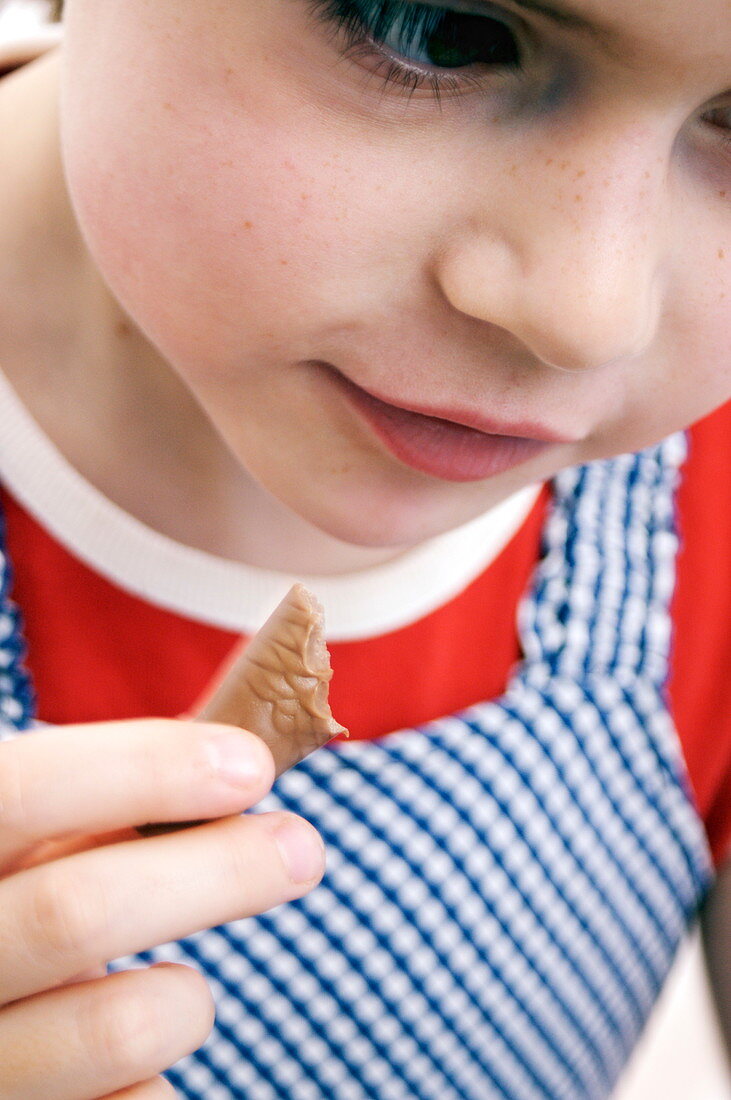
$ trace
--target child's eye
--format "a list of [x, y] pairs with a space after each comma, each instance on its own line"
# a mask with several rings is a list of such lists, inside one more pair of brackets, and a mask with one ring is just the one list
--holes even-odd
[[452, 75], [458, 70], [466, 69], [473, 73], [475, 65], [517, 71], [521, 66], [521, 51], [515, 35], [506, 22], [496, 16], [481, 15], [423, 3], [412, 3], [407, 0], [309, 0], [317, 17], [346, 35], [345, 54], [375, 57], [387, 67], [383, 77], [386, 82], [399, 84], [413, 91], [427, 82], [437, 96], [443, 91], [459, 91], [467, 82], [473, 85], [477, 82], [474, 75]]

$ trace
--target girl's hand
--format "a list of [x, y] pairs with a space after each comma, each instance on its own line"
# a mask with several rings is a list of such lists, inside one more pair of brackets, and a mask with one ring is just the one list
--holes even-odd
[[[168, 1082], [156, 1075], [202, 1044], [212, 1027], [214, 1012], [210, 990], [200, 974], [188, 966], [163, 964], [107, 976], [107, 961], [259, 912], [308, 892], [322, 877], [325, 857], [319, 835], [304, 820], [282, 813], [234, 816], [258, 802], [271, 787], [275, 769], [269, 748], [254, 734], [228, 726], [189, 721], [145, 720], [61, 727], [31, 733], [0, 745], [0, 1100], [151, 1100], [175, 1095]], [[202, 819], [217, 818], [197, 827], [144, 839], [133, 828], [140, 823]]]

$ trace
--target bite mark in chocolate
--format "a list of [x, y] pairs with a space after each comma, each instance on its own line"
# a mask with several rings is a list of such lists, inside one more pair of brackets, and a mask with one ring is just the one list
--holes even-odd
[[288, 593], [249, 644], [234, 656], [211, 695], [196, 717], [200, 720], [240, 726], [255, 733], [269, 746], [274, 758], [277, 776], [338, 735], [349, 732], [333, 718], [328, 699], [329, 683], [333, 675], [324, 636], [324, 618], [321, 604], [304, 586], [298, 583]]
[[[328, 702], [329, 684], [333, 674], [324, 635], [324, 617], [321, 605], [305, 586], [299, 583], [294, 585], [251, 641], [236, 651], [195, 716], [195, 720], [239, 726], [259, 736], [269, 747], [273, 755], [277, 777], [339, 734], [348, 735], [348, 731], [334, 719]], [[143, 836], [153, 836], [204, 823], [190, 822], [149, 824], [137, 827]]]

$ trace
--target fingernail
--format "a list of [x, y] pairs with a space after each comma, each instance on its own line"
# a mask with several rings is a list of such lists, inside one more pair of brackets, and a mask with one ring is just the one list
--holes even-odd
[[250, 787], [261, 777], [262, 763], [260, 755], [251, 749], [245, 736], [233, 734], [219, 734], [209, 740], [208, 747], [211, 760], [216, 773], [227, 782], [237, 787], [244, 788]]
[[288, 819], [274, 831], [274, 836], [284, 863], [293, 882], [297, 884], [303, 884], [320, 878], [323, 872], [325, 855], [324, 845], [320, 836], [311, 826], [301, 823], [294, 819]]

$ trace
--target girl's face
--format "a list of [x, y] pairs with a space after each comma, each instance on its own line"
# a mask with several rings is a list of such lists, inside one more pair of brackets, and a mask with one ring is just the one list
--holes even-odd
[[62, 114], [64, 155], [71, 197], [91, 254], [115, 297], [194, 394], [251, 477], [328, 534], [360, 545], [405, 546], [465, 522], [511, 492], [571, 464], [643, 447], [694, 421], [731, 396], [731, 13], [727, 0], [499, 0], [451, 0], [443, 6], [399, 0], [72, 0], [67, 12]]

